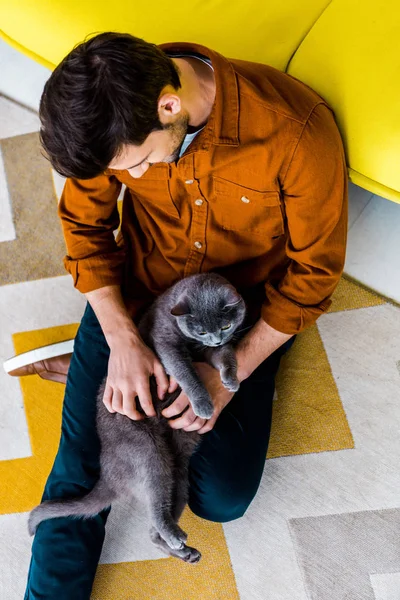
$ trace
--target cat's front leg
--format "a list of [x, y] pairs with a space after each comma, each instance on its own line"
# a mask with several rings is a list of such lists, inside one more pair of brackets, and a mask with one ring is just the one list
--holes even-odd
[[225, 388], [232, 392], [238, 391], [240, 383], [237, 377], [237, 361], [235, 352], [233, 348], [230, 344], [226, 344], [219, 347], [207, 348], [204, 353], [207, 362], [217, 369], [218, 369], [220, 373], [221, 381]]
[[194, 414], [201, 418], [210, 419], [214, 411], [214, 407], [210, 395], [204, 385], [194, 367], [190, 356], [183, 355], [177, 352], [172, 353], [170, 347], [167, 353], [158, 352], [166, 372], [174, 377], [183, 391], [187, 396], [191, 404]]

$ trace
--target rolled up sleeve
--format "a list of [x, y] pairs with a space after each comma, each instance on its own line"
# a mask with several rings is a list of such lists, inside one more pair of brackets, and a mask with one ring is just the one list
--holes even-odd
[[125, 251], [122, 244], [115, 241], [114, 232], [118, 227], [120, 222], [117, 204], [118, 198], [122, 185], [113, 175], [102, 174], [94, 178], [86, 180], [67, 178], [59, 204], [58, 213], [61, 220], [67, 251], [64, 261], [64, 266], [73, 278], [74, 285], [80, 292], [85, 293], [105, 286], [121, 284], [125, 259]]
[[297, 334], [312, 325], [331, 305], [331, 297], [338, 283], [344, 268], [347, 238], [348, 208], [348, 177], [343, 143], [331, 109], [325, 104], [320, 103], [314, 108], [304, 126], [281, 184], [288, 229], [286, 253], [289, 260], [286, 272], [280, 282], [265, 282], [266, 299], [262, 307], [261, 317], [270, 325], [282, 333]]

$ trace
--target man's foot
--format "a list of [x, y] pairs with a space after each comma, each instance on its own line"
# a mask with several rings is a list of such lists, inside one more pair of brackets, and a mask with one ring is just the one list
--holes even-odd
[[37, 374], [44, 379], [54, 381], [65, 384], [67, 379], [67, 375], [73, 350], [74, 340], [73, 339], [41, 347], [13, 357], [2, 363], [7, 374], [14, 376], [21, 376]]

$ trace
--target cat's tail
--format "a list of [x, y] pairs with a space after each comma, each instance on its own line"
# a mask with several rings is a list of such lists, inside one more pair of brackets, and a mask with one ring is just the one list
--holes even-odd
[[39, 524], [44, 520], [59, 517], [64, 517], [73, 516], [87, 518], [93, 517], [105, 508], [109, 506], [116, 497], [115, 492], [109, 489], [103, 481], [99, 480], [91, 491], [84, 497], [65, 500], [53, 500], [45, 501], [31, 511], [28, 520], [28, 530], [30, 535], [34, 535]]

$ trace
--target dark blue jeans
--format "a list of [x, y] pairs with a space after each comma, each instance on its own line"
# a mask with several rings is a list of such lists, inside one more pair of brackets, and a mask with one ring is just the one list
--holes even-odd
[[[203, 435], [200, 447], [192, 456], [189, 472], [190, 485], [189, 496], [189, 507], [198, 516], [216, 522], [224, 522], [239, 518], [243, 515], [257, 492], [264, 467], [269, 439], [275, 378], [281, 357], [293, 344], [295, 336], [270, 356], [241, 385], [240, 389], [221, 413], [213, 429]], [[91, 307], [88, 303], [76, 337], [65, 391], [60, 444], [52, 470], [47, 481], [42, 499], [65, 498], [83, 495], [92, 489], [99, 476], [99, 442], [95, 427], [95, 400], [99, 386], [107, 372], [109, 349], [98, 321]], [[110, 508], [89, 519], [58, 518], [42, 522], [38, 528], [33, 543], [25, 600], [89, 600], [105, 533], [105, 525]]]

